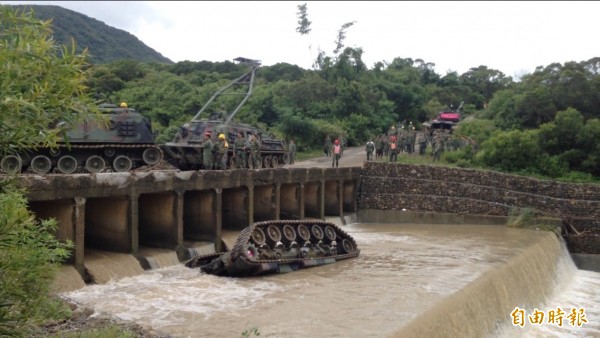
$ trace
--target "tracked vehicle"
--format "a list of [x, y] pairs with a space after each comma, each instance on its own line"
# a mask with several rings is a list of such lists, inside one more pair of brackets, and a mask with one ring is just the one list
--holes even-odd
[[456, 125], [460, 122], [461, 118], [464, 101], [459, 105], [459, 107], [455, 109], [452, 107], [449, 109], [438, 113], [438, 116], [434, 119], [428, 122], [423, 123], [423, 126], [429, 129], [431, 135], [436, 130], [449, 131], [447, 132], [451, 133]]
[[160, 147], [156, 145], [149, 118], [145, 117], [132, 108], [127, 108], [126, 103], [119, 107], [113, 104], [104, 104], [99, 106], [100, 111], [106, 115], [106, 121], [85, 121], [73, 126], [67, 126], [62, 140], [58, 144], [56, 148], [41, 147], [5, 156], [0, 160], [0, 167], [6, 174], [15, 174], [25, 172], [32, 172], [38, 174], [45, 174], [53, 172], [65, 174], [70, 174], [80, 171], [94, 173], [106, 171], [125, 172], [146, 165], [154, 165], [162, 160], [163, 154]]
[[200, 267], [201, 272], [221, 276], [240, 277], [289, 272], [304, 268], [333, 263], [340, 260], [357, 257], [360, 252], [354, 239], [339, 227], [332, 223], [319, 220], [277, 220], [258, 222], [242, 230], [230, 251], [197, 257], [187, 262], [186, 266], [190, 268]]
[[[256, 135], [261, 142], [260, 153], [260, 160], [256, 169], [263, 168], [274, 168], [282, 166], [288, 159], [288, 154], [286, 142], [252, 125], [234, 122], [233, 119], [252, 94], [257, 70], [261, 65], [260, 61], [240, 57], [233, 60], [240, 64], [248, 65], [250, 69], [244, 74], [216, 91], [192, 119], [189, 123], [184, 124], [172, 142], [168, 142], [163, 145], [163, 149], [172, 164], [184, 170], [191, 170], [204, 169], [202, 155], [205, 150], [203, 146], [205, 132], [211, 133], [212, 141], [216, 141], [218, 134], [223, 133], [229, 145], [227, 164], [229, 168], [235, 167], [234, 144], [238, 132], [242, 133], [244, 139], [248, 139], [251, 135]], [[218, 99], [225, 96], [231, 97], [236, 95], [243, 97], [231, 113], [226, 112], [224, 105], [218, 106]], [[200, 118], [206, 111], [209, 118]], [[246, 168], [251, 168], [250, 164], [246, 164]]]

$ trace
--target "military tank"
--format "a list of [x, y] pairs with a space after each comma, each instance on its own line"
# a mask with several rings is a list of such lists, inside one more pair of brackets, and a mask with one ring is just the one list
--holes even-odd
[[230, 251], [197, 257], [187, 262], [186, 267], [195, 268], [199, 267], [202, 272], [219, 276], [241, 277], [290, 272], [304, 268], [333, 263], [340, 260], [357, 257], [360, 252], [354, 239], [339, 227], [332, 223], [319, 220], [274, 220], [258, 222], [242, 230]]
[[62, 139], [55, 148], [42, 147], [4, 156], [0, 161], [0, 167], [6, 174], [14, 174], [28, 172], [43, 174], [54, 172], [65, 174], [70, 174], [80, 171], [95, 173], [106, 171], [123, 172], [129, 171], [145, 165], [155, 165], [163, 159], [163, 154], [161, 148], [155, 144], [154, 135], [152, 131], [150, 119], [141, 115], [134, 108], [129, 108], [123, 102], [119, 108], [113, 104], [101, 104], [98, 109], [107, 117], [106, 122], [96, 120], [85, 121], [73, 126], [68, 126]]
[[[213, 143], [216, 142], [218, 134], [224, 134], [229, 146], [227, 163], [229, 168], [235, 167], [234, 146], [235, 140], [239, 131], [246, 140], [252, 135], [256, 135], [260, 142], [260, 161], [257, 161], [257, 168], [274, 168], [282, 166], [288, 161], [288, 152], [285, 140], [278, 139], [272, 134], [251, 125], [232, 121], [236, 115], [252, 94], [257, 70], [261, 65], [260, 61], [240, 57], [233, 60], [237, 63], [248, 65], [250, 69], [246, 73], [230, 82], [216, 91], [192, 119], [189, 123], [182, 126], [172, 142], [168, 142], [163, 145], [163, 149], [169, 161], [178, 168], [185, 170], [192, 170], [205, 169], [203, 165], [204, 135], [210, 132]], [[228, 114], [223, 104], [217, 109], [219, 98], [226, 96], [229, 98], [239, 94], [242, 98], [233, 111]], [[208, 118], [202, 118], [201, 115], [206, 112]], [[250, 163], [246, 163], [246, 168], [251, 168]]]

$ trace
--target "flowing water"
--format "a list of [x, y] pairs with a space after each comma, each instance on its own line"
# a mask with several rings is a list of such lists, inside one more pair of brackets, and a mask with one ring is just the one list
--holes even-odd
[[[354, 237], [361, 251], [359, 257], [290, 273], [248, 278], [217, 277], [200, 273], [198, 269], [189, 269], [181, 264], [146, 271], [139, 275], [99, 285], [91, 285], [63, 295], [77, 302], [177, 337], [237, 337], [256, 328], [263, 337], [481, 337], [492, 331], [492, 337], [526, 336], [531, 337], [600, 337], [599, 304], [600, 274], [577, 270], [554, 233], [497, 226], [468, 225], [352, 224], [342, 227]], [[566, 312], [571, 307], [584, 308], [588, 322], [579, 327], [546, 324], [517, 326], [512, 325], [511, 312], [516, 306], [532, 312], [534, 306], [545, 311], [562, 305]]]

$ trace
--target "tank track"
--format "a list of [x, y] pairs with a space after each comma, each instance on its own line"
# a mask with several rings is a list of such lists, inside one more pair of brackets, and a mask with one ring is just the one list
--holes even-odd
[[[358, 256], [360, 252], [357, 247], [355, 240], [343, 230], [334, 224], [320, 220], [275, 220], [269, 221], [257, 222], [241, 231], [235, 243], [230, 251], [196, 257], [185, 265], [191, 268], [200, 266], [202, 271], [211, 274], [226, 276], [244, 276], [257, 275], [278, 272], [288, 272], [308, 267], [332, 263], [339, 260], [351, 258]], [[291, 230], [295, 231], [292, 237]]]

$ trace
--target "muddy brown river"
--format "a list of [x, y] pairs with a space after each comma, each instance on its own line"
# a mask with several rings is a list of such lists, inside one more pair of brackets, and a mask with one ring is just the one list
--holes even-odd
[[[489, 296], [486, 291], [464, 291], [475, 281], [487, 276], [493, 280], [502, 279], [490, 274], [521, 259], [541, 259], [540, 264], [559, 264], [553, 287], [540, 286], [539, 292], [547, 294], [548, 307], [569, 303], [586, 309], [589, 326], [560, 328], [548, 325], [516, 327], [510, 323], [510, 313], [490, 314], [497, 327], [492, 336], [507, 337], [517, 335], [535, 337], [599, 337], [600, 274], [579, 271], [552, 237], [553, 233], [494, 226], [468, 225], [352, 224], [343, 228], [356, 239], [361, 252], [358, 258], [284, 274], [247, 278], [232, 278], [207, 275], [179, 264], [146, 271], [140, 275], [101, 285], [92, 285], [63, 295], [82, 304], [178, 337], [238, 337], [255, 329], [264, 337], [376, 337], [413, 336], [413, 332], [425, 332], [424, 336], [470, 336], [471, 328], [484, 326], [464, 319], [464, 325], [446, 325], [427, 333], [419, 325], [430, 326], [425, 318], [433, 308], [442, 310], [442, 318], [457, 311], [460, 306], [438, 304], [452, 296], [456, 304], [480, 297], [482, 308]], [[522, 283], [535, 282], [534, 278], [524, 276]], [[507, 285], [515, 289], [526, 287], [518, 281], [516, 285]], [[514, 270], [515, 274], [538, 273]], [[548, 252], [549, 260], [538, 254]], [[511, 309], [520, 304], [507, 304]]]

